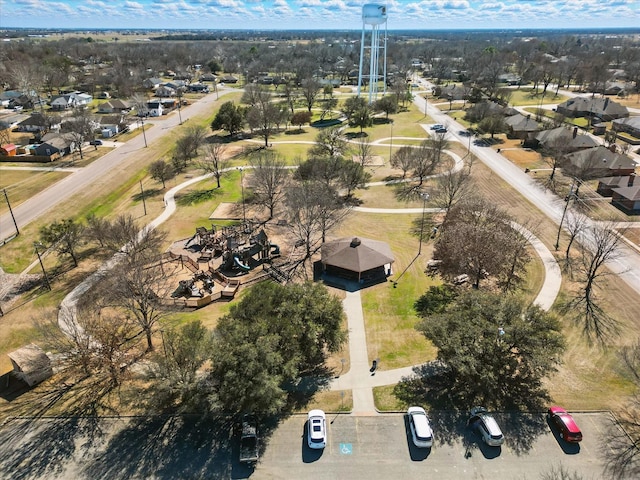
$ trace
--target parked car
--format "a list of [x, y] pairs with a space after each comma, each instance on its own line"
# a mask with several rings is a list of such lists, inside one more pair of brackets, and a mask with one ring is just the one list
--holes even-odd
[[317, 410], [311, 410], [308, 414], [308, 447], [314, 449], [323, 449], [326, 445], [326, 420], [325, 413], [321, 410], [315, 409]]
[[447, 129], [444, 127], [439, 128], [435, 129], [435, 133], [447, 133]]
[[551, 406], [548, 411], [548, 415], [551, 422], [557, 427], [563, 438], [566, 442], [577, 443], [582, 440], [582, 435], [581, 431], [575, 422], [572, 416], [562, 408], [558, 406]]
[[430, 127], [431, 130], [436, 130], [444, 128], [444, 125], [440, 124], [435, 124]]
[[239, 454], [239, 462], [242, 463], [253, 464], [258, 461], [259, 457], [258, 439], [257, 430], [257, 424], [256, 419], [251, 415], [247, 414], [243, 416], [242, 423], [242, 429]]
[[481, 436], [484, 443], [490, 446], [500, 446], [504, 441], [504, 437], [500, 428], [493, 416], [489, 414], [486, 408], [482, 407], [473, 407], [470, 412], [470, 417], [468, 423]]
[[408, 408], [407, 412], [409, 424], [413, 442], [416, 447], [423, 448], [428, 448], [432, 447], [433, 441], [433, 435], [428, 416], [423, 408], [418, 406], [413, 406]]
[[97, 146], [103, 145], [103, 142], [101, 140], [97, 139], [93, 140], [92, 139], [89, 143], [90, 145]]

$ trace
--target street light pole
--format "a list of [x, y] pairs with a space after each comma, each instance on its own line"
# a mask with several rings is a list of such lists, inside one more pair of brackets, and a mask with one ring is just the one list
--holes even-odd
[[394, 124], [393, 120], [391, 120], [390, 129], [391, 127], [391, 132], [389, 152], [390, 164], [391, 164], [392, 153], [393, 141], [393, 124]]
[[243, 223], [246, 223], [246, 219], [245, 200], [244, 196], [243, 177], [243, 168], [241, 167], [237, 167], [240, 173], [241, 181], [242, 203], [243, 219]]

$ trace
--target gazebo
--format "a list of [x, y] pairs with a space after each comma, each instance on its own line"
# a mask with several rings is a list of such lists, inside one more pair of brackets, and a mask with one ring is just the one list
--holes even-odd
[[321, 261], [324, 273], [356, 281], [362, 283], [368, 283], [384, 279], [389, 275], [394, 258], [389, 245], [385, 242], [363, 238], [355, 237], [351, 238], [343, 238], [325, 243], [321, 249]]

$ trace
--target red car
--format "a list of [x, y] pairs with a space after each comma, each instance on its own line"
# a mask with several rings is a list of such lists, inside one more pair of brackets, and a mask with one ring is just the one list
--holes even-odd
[[571, 415], [562, 408], [557, 406], [551, 406], [548, 411], [549, 418], [554, 425], [558, 428], [563, 438], [566, 442], [577, 443], [582, 440], [582, 433]]

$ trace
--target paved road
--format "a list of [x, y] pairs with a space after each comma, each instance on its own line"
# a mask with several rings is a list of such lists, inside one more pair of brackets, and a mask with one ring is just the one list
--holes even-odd
[[253, 472], [235, 462], [239, 450], [230, 423], [193, 417], [67, 418], [11, 419], [0, 426], [0, 478], [27, 480], [138, 480], [210, 479], [214, 478], [383, 480], [405, 478], [434, 478], [448, 480], [489, 478], [499, 480], [537, 480], [552, 467], [561, 465], [589, 480], [602, 479], [607, 455], [611, 453], [608, 434], [612, 425], [609, 413], [587, 413], [574, 415], [585, 436], [579, 447], [565, 444], [554, 435], [542, 415], [495, 415], [506, 437], [503, 448], [493, 448], [478, 444], [478, 438], [464, 426], [466, 418], [441, 412], [432, 412], [435, 444], [429, 452], [411, 446], [404, 416], [399, 414], [372, 417], [328, 416], [328, 446], [322, 451], [312, 451], [305, 444], [305, 416], [297, 415], [262, 430], [263, 436], [261, 459]]
[[[127, 161], [131, 161], [144, 149], [145, 141], [143, 135], [138, 135], [127, 142], [123, 146], [116, 148], [85, 167], [75, 172], [19, 205], [11, 205], [19, 228], [23, 227], [80, 191], [101, 178], [108, 175], [117, 167]], [[147, 145], [151, 145], [159, 138], [170, 133], [172, 129], [179, 125], [179, 118], [177, 114], [172, 114], [167, 117], [148, 119], [147, 123], [152, 123], [153, 127], [145, 129]], [[211, 111], [213, 104], [216, 100], [216, 93], [211, 93], [181, 111], [183, 123], [194, 116]], [[15, 228], [12, 218], [8, 213], [0, 217], [0, 242], [4, 239], [8, 238], [15, 234]], [[219, 96], [234, 91], [229, 89], [220, 89]]]

